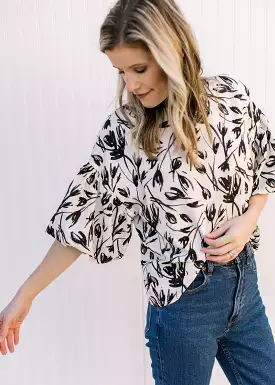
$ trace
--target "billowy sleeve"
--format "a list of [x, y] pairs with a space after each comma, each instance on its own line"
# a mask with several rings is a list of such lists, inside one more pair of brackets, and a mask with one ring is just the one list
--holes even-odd
[[106, 263], [116, 259], [122, 258], [130, 241], [132, 234], [133, 215], [127, 194], [127, 190], [118, 166], [112, 164], [108, 147], [114, 140], [114, 136], [108, 128], [110, 125], [110, 118], [104, 123], [104, 128], [99, 133], [91, 153], [86, 163], [81, 166], [78, 172], [69, 185], [65, 194], [56, 211], [51, 218], [45, 231], [65, 246], [71, 246], [79, 250], [84, 254], [88, 254], [92, 259], [98, 263]]
[[249, 96], [249, 104], [248, 108], [249, 122], [251, 134], [251, 147], [253, 158], [253, 186], [251, 195], [260, 194], [267, 194], [275, 192], [275, 139], [268, 120], [266, 116], [263, 112], [254, 102], [250, 97], [250, 91], [246, 88], [247, 95]]

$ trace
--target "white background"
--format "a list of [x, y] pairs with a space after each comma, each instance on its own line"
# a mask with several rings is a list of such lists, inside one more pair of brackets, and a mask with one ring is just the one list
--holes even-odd
[[[99, 51], [99, 28], [112, 2], [105, 0], [98, 1], [78, 0], [0, 0], [0, 164], [1, 170], [0, 209], [1, 259], [0, 272], [0, 309], [4, 308], [22, 284], [44, 257], [53, 240], [45, 231], [48, 221], [57, 208], [72, 178], [88, 157], [97, 133], [108, 114], [113, 111], [117, 75], [108, 58]], [[21, 340], [14, 353], [0, 356], [0, 383], [7, 385], [153, 385], [148, 349], [145, 345], [144, 332], [146, 298], [142, 282], [138, 238], [135, 232], [124, 259], [101, 266], [90, 263], [84, 255], [37, 297], [21, 331]], [[274, 96], [275, 83], [274, 66], [275, 3], [271, 0], [219, 0], [178, 0], [197, 37], [206, 75], [227, 73], [243, 81], [250, 89], [255, 101], [267, 115], [273, 128], [275, 123]], [[272, 327], [275, 331], [274, 284], [274, 197], [270, 196], [269, 200], [260, 217], [261, 246], [257, 256], [260, 289]], [[224, 385], [229, 384], [219, 366], [215, 363], [211, 385]]]

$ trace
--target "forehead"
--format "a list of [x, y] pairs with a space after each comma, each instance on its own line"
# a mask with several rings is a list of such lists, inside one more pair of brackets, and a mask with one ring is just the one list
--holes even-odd
[[105, 53], [107, 55], [114, 67], [121, 68], [128, 68], [134, 65], [143, 64], [147, 63], [152, 60], [152, 56], [150, 52], [141, 47], [136, 47], [124, 45], [120, 45], [111, 50], [106, 50]]

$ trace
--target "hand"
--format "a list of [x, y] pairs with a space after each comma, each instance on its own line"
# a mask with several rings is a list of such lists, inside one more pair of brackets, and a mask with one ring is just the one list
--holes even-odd
[[0, 342], [0, 350], [3, 355], [7, 355], [6, 340], [10, 353], [14, 352], [14, 343], [16, 346], [19, 342], [19, 338], [20, 328], [24, 319], [29, 312], [30, 308], [32, 304], [32, 300], [27, 300], [17, 296], [16, 295], [13, 299], [0, 314], [0, 338], [2, 338]]
[[219, 229], [208, 234], [204, 238], [205, 242], [211, 247], [207, 248], [203, 248], [200, 250], [206, 253], [206, 259], [220, 263], [226, 263], [233, 259], [227, 252], [232, 251], [236, 257], [243, 249], [257, 225], [257, 218], [250, 214], [247, 210], [247, 212], [226, 222]]

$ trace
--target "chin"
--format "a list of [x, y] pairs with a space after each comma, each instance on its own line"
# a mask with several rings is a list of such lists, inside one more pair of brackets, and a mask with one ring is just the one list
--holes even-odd
[[147, 108], [153, 108], [157, 106], [157, 104], [149, 103], [150, 102], [145, 103], [147, 102], [142, 102], [143, 106]]
[[157, 107], [161, 109], [162, 108], [164, 108], [167, 104], [167, 98], [166, 98], [162, 100], [154, 103], [150, 102], [152, 103], [144, 103], [144, 107], [149, 108], [157, 108]]
[[155, 108], [159, 106], [160, 107], [164, 106], [165, 102], [167, 98], [164, 99], [159, 101], [154, 102], [150, 101], [151, 102], [147, 101], [142, 102], [142, 104], [145, 106], [143, 107], [150, 108]]

